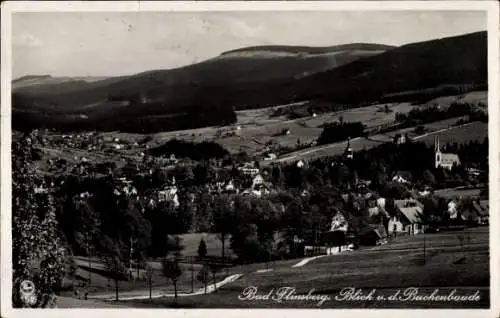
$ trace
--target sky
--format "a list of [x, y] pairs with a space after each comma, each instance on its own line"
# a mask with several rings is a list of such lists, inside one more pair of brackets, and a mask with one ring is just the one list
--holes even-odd
[[225, 51], [256, 45], [288, 45], [327, 46], [357, 42], [386, 44], [398, 46], [404, 44], [486, 30], [486, 13], [482, 11], [388, 11], [269, 12], [82, 12], [25, 12], [12, 14], [12, 77], [16, 78], [26, 75], [79, 76], [109, 76], [128, 75], [152, 69], [169, 69], [187, 65], [214, 57]]

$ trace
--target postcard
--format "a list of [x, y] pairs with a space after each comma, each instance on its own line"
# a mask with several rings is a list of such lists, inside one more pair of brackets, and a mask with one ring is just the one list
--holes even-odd
[[1, 223], [2, 316], [115, 315], [241, 316], [280, 315], [287, 316], [410, 316], [499, 317], [498, 255], [499, 115], [499, 4], [494, 1], [328, 1], [68, 2], [22, 2], [2, 2]]

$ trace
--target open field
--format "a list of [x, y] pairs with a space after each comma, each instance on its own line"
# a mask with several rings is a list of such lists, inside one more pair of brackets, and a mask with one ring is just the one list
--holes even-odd
[[[259, 273], [249, 273], [232, 283], [223, 287], [215, 293], [202, 296], [184, 297], [175, 304], [173, 299], [161, 298], [144, 301], [131, 301], [126, 304], [142, 307], [173, 307], [246, 308], [294, 307], [315, 308], [318, 301], [301, 301], [293, 300], [277, 303], [272, 300], [239, 300], [238, 297], [245, 288], [252, 286], [257, 288], [261, 296], [281, 287], [294, 287], [297, 294], [306, 294], [313, 288], [315, 294], [326, 295], [330, 297], [321, 307], [352, 308], [378, 307], [401, 308], [411, 307], [430, 308], [487, 308], [489, 304], [489, 232], [487, 227], [467, 229], [464, 231], [401, 237], [395, 239], [387, 245], [375, 247], [349, 253], [318, 258], [302, 267], [292, 267], [281, 262], [271, 267], [274, 271]], [[447, 295], [455, 288], [457, 295], [471, 295], [478, 291], [481, 300], [468, 302], [391, 301], [363, 300], [351, 301], [335, 299], [341, 290], [349, 287], [360, 288], [365, 295], [375, 288], [377, 295], [388, 296], [411, 287], [419, 288], [419, 294], [430, 295], [435, 289], [439, 289], [439, 295]], [[463, 250], [459, 242], [458, 235], [466, 237]], [[426, 245], [424, 263], [424, 240]]]
[[[189, 234], [179, 235], [183, 247], [182, 256], [193, 257], [197, 255], [197, 250], [200, 239], [203, 238], [207, 246], [207, 251], [209, 256], [221, 256], [221, 243], [216, 234], [208, 233], [195, 233]], [[92, 258], [91, 281], [91, 288], [82, 287], [82, 290], [89, 290], [91, 295], [97, 295], [114, 293], [114, 282], [109, 280], [106, 273], [106, 268], [101, 259], [97, 258]], [[182, 264], [183, 272], [178, 282], [178, 292], [191, 292], [192, 289], [196, 290], [204, 286], [198, 281], [196, 277], [202, 267], [200, 264], [192, 264]], [[161, 272], [162, 266], [160, 261], [152, 261], [148, 263], [154, 270], [152, 282], [153, 292], [174, 292], [172, 282], [164, 277]], [[139, 280], [123, 281], [119, 281], [119, 288], [120, 294], [131, 296], [148, 290], [149, 286], [147, 280], [137, 279]], [[87, 257], [76, 257], [78, 267], [76, 275], [80, 281], [87, 281], [89, 274], [89, 261]], [[229, 239], [227, 239], [225, 257], [235, 257], [230, 247]], [[229, 269], [216, 273], [216, 280], [224, 278], [229, 273]], [[256, 264], [260, 269], [264, 266], [261, 264]], [[232, 268], [230, 272], [235, 272]], [[209, 279], [213, 280], [212, 275]]]
[[[353, 151], [359, 151], [372, 148], [387, 142], [391, 142], [396, 134], [408, 132], [409, 137], [413, 138], [418, 141], [423, 141], [428, 144], [433, 144], [436, 136], [440, 138], [441, 145], [450, 142], [466, 142], [472, 140], [483, 140], [487, 135], [487, 130], [488, 126], [486, 123], [476, 122], [471, 123], [460, 126], [449, 127], [457, 121], [457, 118], [439, 122], [423, 125], [428, 130], [432, 131], [419, 136], [413, 133], [414, 128], [407, 128], [385, 134], [380, 134], [367, 137], [360, 137], [351, 139], [350, 144]], [[345, 150], [347, 142], [339, 142], [305, 149], [289, 153], [278, 158], [277, 162], [291, 162], [301, 160], [312, 160], [320, 157], [341, 155]]]
[[452, 143], [463, 143], [476, 140], [481, 141], [488, 136], [488, 123], [474, 122], [464, 126], [450, 128], [449, 130], [437, 132], [415, 138], [419, 141], [423, 141], [427, 144], [433, 144], [437, 136], [441, 144]]
[[[315, 117], [308, 117], [291, 120], [281, 117], [271, 117], [273, 110], [281, 106], [258, 109], [237, 111], [238, 122], [234, 125], [222, 127], [210, 127], [152, 134], [152, 140], [146, 145], [151, 148], [158, 146], [174, 138], [193, 142], [214, 141], [220, 144], [232, 153], [244, 151], [250, 155], [287, 148], [294, 148], [299, 140], [302, 144], [316, 141], [322, 131], [321, 124], [337, 121], [342, 117], [345, 122], [360, 121], [366, 124], [368, 128], [394, 123], [396, 113], [407, 113], [413, 108], [426, 106], [413, 106], [409, 103], [395, 103], [388, 106], [392, 111], [386, 114], [383, 110], [384, 104], [370, 106], [320, 114]], [[475, 139], [483, 139], [487, 134], [487, 125], [479, 123], [472, 125], [468, 128], [453, 128], [449, 130], [444, 130], [454, 125], [460, 118], [454, 118], [423, 125], [428, 132], [443, 130], [439, 133], [428, 133], [416, 138], [430, 143], [434, 142], [434, 137], [439, 136], [443, 143], [450, 141], [460, 142]], [[44, 148], [47, 158], [61, 157], [75, 163], [74, 156], [86, 157], [93, 162], [99, 162], [108, 160], [119, 161], [121, 157], [135, 156], [140, 152], [147, 150], [145, 144], [130, 150], [122, 150], [110, 153], [98, 153], [75, 149], [56, 149]], [[310, 159], [342, 153], [345, 147], [344, 143], [302, 149], [282, 156], [279, 161]], [[410, 137], [416, 137], [413, 127], [384, 134], [375, 135], [368, 138], [352, 140], [351, 144], [356, 151], [370, 148], [382, 143], [389, 142], [396, 133], [408, 133]], [[473, 92], [460, 96], [453, 96], [441, 97], [431, 102], [446, 107], [453, 101], [462, 100], [477, 102], [484, 100], [488, 92]], [[147, 135], [115, 132], [101, 133], [104, 138], [112, 138], [116, 137], [129, 143], [141, 141]], [[291, 130], [288, 135], [279, 135], [283, 129]]]
[[[232, 153], [243, 151], [252, 154], [283, 147], [294, 147], [299, 139], [303, 143], [309, 143], [315, 141], [322, 132], [321, 124], [338, 121], [341, 117], [344, 122], [361, 121], [369, 128], [387, 124], [394, 122], [396, 113], [407, 113], [414, 108], [426, 107], [424, 106], [413, 106], [409, 103], [391, 103], [387, 104], [392, 112], [386, 113], [382, 110], [386, 104], [379, 104], [370, 106], [320, 114], [315, 117], [308, 117], [290, 120], [283, 117], [270, 117], [274, 109], [288, 106], [281, 106], [237, 111], [237, 123], [231, 126], [221, 127], [210, 127], [180, 131], [159, 133], [152, 135], [154, 139], [152, 146], [161, 144], [173, 138], [197, 142], [206, 141], [216, 141]], [[455, 101], [467, 101], [473, 103], [487, 100], [487, 91], [469, 92], [461, 96], [453, 96], [441, 97], [428, 103], [436, 103], [445, 108]], [[439, 130], [453, 125], [458, 119], [453, 119], [427, 125], [429, 130]], [[127, 134], [118, 135], [125, 139], [134, 138], [141, 135]], [[289, 129], [291, 134], [278, 136], [278, 134], [284, 129]], [[402, 130], [404, 132], [413, 130], [413, 128]], [[269, 148], [265, 147], [267, 143], [271, 144]], [[239, 131], [235, 128], [239, 126]]]
[[453, 102], [466, 103], [474, 104], [478, 106], [480, 102], [487, 105], [488, 100], [488, 96], [487, 91], [474, 91], [460, 96], [444, 96], [436, 98], [422, 105], [422, 106], [445, 105], [449, 105]]
[[454, 188], [452, 189], [445, 189], [437, 190], [435, 191], [435, 195], [449, 199], [453, 198], [462, 197], [467, 197], [476, 198], [480, 196], [481, 189], [460, 189]]
[[[222, 245], [221, 241], [216, 234], [212, 233], [191, 233], [189, 234], [185, 234], [179, 235], [183, 247], [182, 254], [184, 256], [196, 256], [199, 243], [202, 238], [205, 242], [207, 247], [207, 255], [212, 256], [222, 256]], [[230, 239], [226, 237], [225, 248], [225, 257], [234, 257], [234, 254], [230, 248]]]

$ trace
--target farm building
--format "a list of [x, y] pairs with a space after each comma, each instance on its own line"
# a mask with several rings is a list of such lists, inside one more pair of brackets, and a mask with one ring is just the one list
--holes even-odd
[[423, 232], [424, 228], [423, 221], [423, 205], [418, 201], [414, 199], [408, 199], [404, 200], [394, 200], [394, 208], [396, 209], [396, 213], [393, 219], [389, 221], [388, 232], [395, 234], [398, 232], [404, 232], [410, 235], [418, 234]]
[[381, 244], [387, 239], [387, 233], [383, 225], [376, 224], [374, 225], [370, 225], [362, 229], [359, 234], [359, 245], [372, 246]]
[[460, 210], [462, 220], [466, 222], [471, 225], [483, 225], [489, 223], [489, 209], [487, 200], [473, 200], [475, 201], [468, 202], [462, 205]]
[[261, 174], [258, 174], [253, 178], [252, 183], [252, 188], [256, 187], [255, 186], [264, 184], [264, 179]]
[[405, 134], [396, 134], [393, 140], [395, 144], [399, 145], [401, 144], [405, 144], [408, 140], [408, 136], [405, 132]]
[[172, 178], [172, 180], [171, 184], [168, 184], [164, 186], [162, 190], [158, 192], [158, 200], [161, 202], [170, 201], [175, 205], [173, 206], [178, 207], [180, 204], [178, 198], [178, 193], [177, 195], [178, 190], [176, 185], [175, 182], [175, 178]]

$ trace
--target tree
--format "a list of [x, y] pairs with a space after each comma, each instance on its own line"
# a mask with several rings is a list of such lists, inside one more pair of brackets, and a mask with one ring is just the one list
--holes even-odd
[[436, 183], [436, 179], [432, 173], [427, 169], [423, 171], [423, 178], [426, 183], [430, 185], [435, 185]]
[[197, 276], [198, 281], [200, 281], [204, 286], [204, 292], [206, 295], [207, 291], [207, 287], [209, 279], [210, 270], [209, 270], [208, 266], [204, 265], [200, 270]]
[[220, 265], [215, 263], [209, 265], [210, 272], [212, 273], [213, 281], [213, 291], [215, 292], [217, 287], [216, 284], [216, 274], [219, 269], [220, 269]]
[[215, 204], [215, 208], [213, 214], [213, 227], [214, 231], [218, 233], [219, 239], [221, 240], [222, 250], [221, 254], [223, 262], [225, 261], [225, 242], [230, 231], [234, 226], [233, 208], [234, 206], [234, 198], [226, 195], [222, 195], [217, 198]]
[[[13, 145], [12, 154], [14, 164], [12, 186], [13, 197], [12, 218], [12, 251], [13, 273], [13, 307], [47, 307], [55, 305], [55, 295], [67, 271], [66, 265], [71, 257], [65, 246], [58, 229], [58, 224], [55, 212], [54, 200], [51, 193], [35, 194], [35, 178], [30, 165], [33, 150], [30, 137], [26, 136], [20, 142]], [[21, 284], [26, 280], [33, 281], [35, 288], [35, 301], [28, 303], [20, 292]]]
[[206, 244], [203, 238], [200, 241], [197, 252], [200, 259], [203, 259], [207, 254], [207, 249]]
[[119, 299], [119, 281], [125, 279], [125, 274], [126, 270], [122, 258], [117, 248], [116, 253], [107, 255], [104, 258], [104, 262], [108, 271], [109, 277], [114, 281], [115, 289], [115, 300], [118, 301]]
[[148, 264], [146, 266], [146, 277], [148, 281], [149, 291], [149, 298], [152, 299], [152, 277], [153, 279], [154, 270], [152, 266]]
[[171, 280], [174, 286], [174, 296], [176, 300], [177, 298], [177, 282], [179, 278], [182, 274], [182, 269], [179, 263], [179, 259], [180, 258], [176, 257], [173, 260], [169, 259], [164, 259], [162, 262], [162, 272], [163, 274], [166, 278]]

